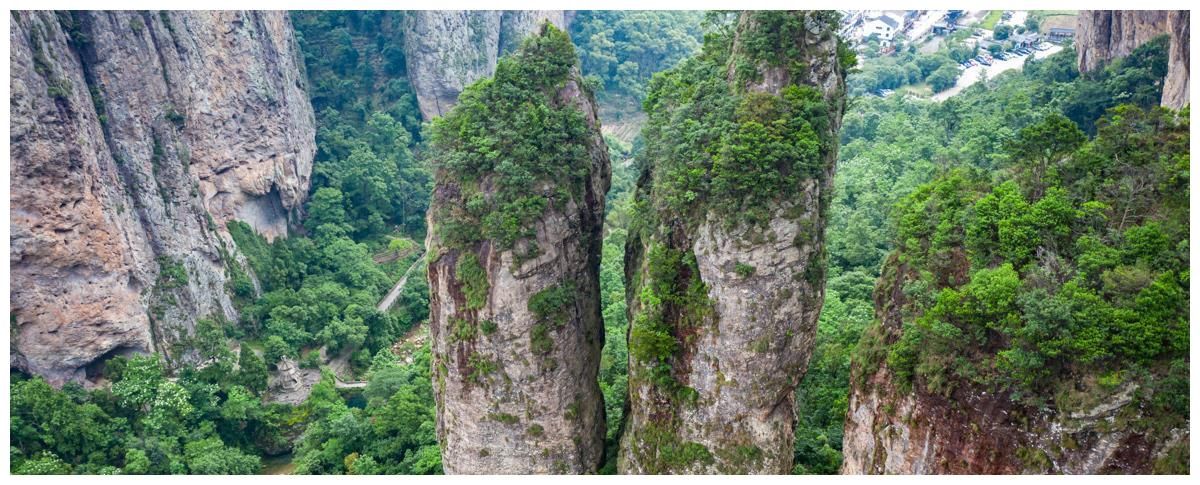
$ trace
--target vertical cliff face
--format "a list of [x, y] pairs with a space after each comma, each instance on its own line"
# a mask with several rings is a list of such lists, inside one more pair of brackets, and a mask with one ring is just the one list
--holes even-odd
[[792, 469], [795, 389], [806, 368], [824, 295], [824, 230], [836, 155], [837, 133], [844, 108], [844, 67], [838, 58], [837, 20], [821, 12], [743, 12], [732, 39], [707, 45], [703, 54], [678, 68], [650, 88], [646, 163], [637, 191], [638, 220], [630, 231], [626, 260], [628, 306], [630, 315], [630, 405], [618, 468], [624, 473], [788, 473]]
[[1165, 34], [1170, 36], [1170, 54], [1162, 101], [1162, 105], [1178, 109], [1188, 103], [1190, 36], [1190, 11], [1110, 10], [1085, 10], [1080, 12], [1077, 23], [1075, 46], [1080, 71], [1091, 71], [1100, 67], [1109, 60], [1129, 55], [1135, 48], [1155, 37]]
[[1168, 30], [1172, 40], [1168, 60], [1168, 72], [1163, 89], [1162, 105], [1176, 109], [1180, 109], [1190, 103], [1190, 11], [1169, 11], [1168, 16]]
[[233, 245], [223, 233], [226, 220], [243, 219], [269, 237], [282, 234], [306, 197], [314, 147], [314, 124], [288, 16], [281, 13], [212, 12], [16, 12], [11, 33], [12, 92], [11, 245], [13, 325], [12, 365], [55, 381], [84, 380], [89, 363], [119, 353], [160, 351], [170, 359], [188, 359], [178, 345], [199, 318], [210, 316], [234, 319], [237, 315], [226, 292], [227, 268], [237, 263]]
[[413, 11], [407, 13], [405, 24], [405, 44], [407, 71], [423, 117], [427, 120], [446, 114], [454, 105], [463, 88], [479, 79], [491, 76], [494, 72], [498, 57], [514, 49], [524, 36], [534, 31], [544, 20], [565, 29], [563, 11]]
[[434, 124], [436, 183], [429, 215], [429, 252], [430, 318], [438, 428], [446, 473], [583, 473], [596, 471], [602, 458], [604, 429], [603, 401], [596, 379], [603, 340], [599, 292], [599, 259], [605, 194], [610, 185], [610, 168], [592, 94], [583, 87], [574, 51], [565, 33], [548, 25], [510, 58], [502, 59], [494, 78], [480, 81], [463, 93], [460, 105]]

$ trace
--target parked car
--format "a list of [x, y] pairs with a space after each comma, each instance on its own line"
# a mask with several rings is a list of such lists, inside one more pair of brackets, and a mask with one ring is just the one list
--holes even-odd
[[982, 56], [980, 56], [975, 59], [979, 62], [979, 63], [986, 66], [990, 66], [992, 63], [991, 61], [987, 59]]

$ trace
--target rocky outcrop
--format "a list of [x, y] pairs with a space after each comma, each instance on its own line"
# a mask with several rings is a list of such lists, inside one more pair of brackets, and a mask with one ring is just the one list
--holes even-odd
[[451, 109], [464, 88], [476, 80], [491, 76], [494, 72], [498, 57], [516, 48], [524, 36], [534, 31], [544, 19], [561, 28], [566, 28], [563, 11], [449, 11], [426, 10], [408, 12], [405, 21], [405, 48], [408, 76], [423, 116], [427, 120], [443, 115]]
[[1083, 10], [1078, 15], [1075, 43], [1080, 71], [1087, 72], [1101, 67], [1109, 60], [1128, 55], [1137, 47], [1155, 37], [1165, 34], [1170, 36], [1170, 54], [1162, 101], [1162, 105], [1178, 109], [1188, 103], [1190, 37], [1190, 13], [1185, 11], [1120, 10]]
[[1172, 40], [1168, 60], [1168, 73], [1163, 88], [1162, 105], [1175, 109], [1179, 109], [1190, 104], [1190, 11], [1170, 11], [1168, 15], [1167, 26]]
[[[1165, 432], [1166, 439], [1151, 438], [1147, 431], [1127, 424], [1142, 419], [1144, 410], [1134, 397], [1140, 389], [1133, 380], [1106, 393], [1095, 395], [1072, 411], [1060, 411], [1052, 405], [1038, 408], [1016, 402], [1007, 394], [992, 392], [964, 382], [947, 395], [930, 392], [920, 384], [902, 389], [885, 361], [868, 364], [856, 359], [852, 373], [850, 399], [843, 440], [843, 474], [1004, 474], [1059, 473], [1063, 474], [1144, 473], [1155, 472], [1156, 462], [1182, 449], [1186, 454], [1188, 429], [1176, 429]], [[900, 339], [903, 317], [912, 318], [904, 288], [906, 283], [920, 279], [915, 270], [893, 255], [885, 264], [875, 290], [876, 317], [881, 324], [868, 330], [864, 340], [886, 348]]]
[[[788, 112], [791, 97], [803, 87], [814, 93], [812, 116], [787, 114], [787, 120], [763, 120], [761, 125], [812, 124], [813, 132], [781, 134], [786, 141], [810, 136], [820, 148], [803, 159], [745, 160], [747, 170], [766, 170], [755, 177], [790, 181], [767, 198], [739, 200], [742, 210], [732, 214], [709, 204], [718, 197], [736, 197], [735, 188], [720, 188], [697, 195], [699, 188], [685, 187], [694, 203], [674, 204], [671, 185], [704, 169], [704, 178], [716, 178], [721, 162], [700, 166], [693, 160], [677, 160], [671, 149], [653, 153], [638, 185], [637, 206], [655, 214], [635, 223], [649, 227], [630, 232], [626, 255], [627, 295], [630, 322], [629, 407], [618, 465], [621, 473], [790, 473], [793, 459], [794, 391], [806, 369], [824, 296], [823, 258], [827, 200], [831, 196], [837, 135], [844, 106], [845, 71], [837, 56], [836, 19], [816, 12], [741, 13], [727, 64], [697, 71], [722, 73], [730, 89], [712, 96], [737, 96], [741, 106], [761, 106], [761, 113]], [[692, 124], [721, 126], [697, 117], [710, 108], [695, 108], [688, 93], [678, 103], [651, 109], [647, 143], [674, 146], [682, 141], [656, 130], [672, 133]], [[734, 157], [718, 147], [706, 146], [695, 151]], [[797, 176], [794, 166], [812, 166], [811, 172]], [[749, 222], [749, 212], [761, 215], [762, 222]], [[771, 53], [751, 50], [750, 44], [771, 49]], [[693, 83], [686, 77], [668, 83]], [[717, 99], [715, 106], [731, 104]]]
[[[610, 166], [592, 94], [585, 90], [567, 34], [546, 26], [541, 45], [569, 51], [565, 66], [514, 67], [491, 82], [497, 92], [477, 91], [472, 96], [529, 96], [530, 109], [559, 120], [553, 113], [568, 113], [567, 119], [579, 119], [580, 131], [553, 132], [561, 125], [547, 125], [545, 135], [560, 140], [553, 146], [530, 148], [549, 151], [571, 146], [575, 155], [540, 166], [543, 153], [505, 152], [505, 147], [522, 143], [505, 137], [539, 136], [496, 129], [494, 125], [470, 126], [479, 120], [459, 121], [490, 109], [505, 110], [486, 101], [473, 104], [469, 111], [455, 110], [445, 117], [466, 130], [493, 132], [498, 145], [486, 155], [499, 158], [491, 165], [464, 170], [454, 166], [485, 157], [461, 146], [475, 141], [457, 139], [457, 127], [444, 137], [435, 134], [435, 155], [453, 160], [439, 160], [426, 244], [429, 254], [430, 319], [438, 428], [445, 472], [455, 474], [587, 473], [596, 471], [603, 455], [604, 409], [597, 378], [603, 335], [599, 291], [599, 259], [605, 195], [610, 185]], [[512, 213], [513, 207], [499, 199], [511, 196], [519, 190], [522, 204], [541, 207], [527, 220]], [[513, 241], [478, 235], [492, 232], [498, 219], [511, 229], [521, 225], [522, 236]], [[538, 52], [524, 53], [522, 48], [515, 63], [556, 62]], [[536, 174], [526, 186], [512, 187], [508, 173]], [[562, 78], [541, 79], [538, 74], [561, 69]], [[506, 111], [486, 115], [500, 119], [510, 114]]]
[[160, 351], [171, 361], [189, 357], [180, 345], [198, 318], [210, 316], [235, 320], [237, 315], [226, 292], [227, 268], [238, 258], [223, 226], [231, 218], [247, 221], [268, 238], [283, 234], [306, 197], [314, 147], [314, 120], [288, 16], [277, 12], [40, 12], [14, 12], [11, 32], [11, 169], [12, 365], [57, 383], [85, 378], [89, 364], [116, 353]]

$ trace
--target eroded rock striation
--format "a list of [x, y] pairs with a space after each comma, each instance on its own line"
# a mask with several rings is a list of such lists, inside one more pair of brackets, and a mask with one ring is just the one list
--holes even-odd
[[118, 353], [159, 351], [171, 360], [189, 358], [177, 345], [188, 335], [198, 317], [237, 318], [225, 287], [238, 256], [223, 227], [226, 220], [243, 219], [269, 238], [284, 234], [307, 195], [314, 145], [314, 120], [288, 15], [277, 12], [40, 12], [14, 12], [11, 35], [11, 170], [12, 366], [59, 382], [84, 380], [89, 364]]
[[603, 399], [596, 379], [603, 340], [599, 290], [599, 261], [605, 194], [610, 186], [610, 166], [592, 94], [584, 87], [574, 51], [566, 34], [546, 23], [510, 58], [501, 59], [494, 78], [482, 80], [465, 91], [458, 106], [434, 124], [433, 137], [436, 182], [429, 217], [428, 247], [431, 331], [438, 430], [445, 472], [482, 474], [585, 473], [596, 471], [603, 456], [604, 416]]
[[837, 19], [825, 12], [742, 12], [732, 38], [712, 40], [698, 57], [686, 62], [650, 86], [644, 167], [637, 191], [638, 218], [631, 226], [625, 257], [629, 319], [629, 408], [618, 465], [621, 473], [789, 473], [793, 462], [794, 391], [806, 369], [824, 296], [824, 231], [837, 149], [837, 135], [844, 109], [845, 64], [838, 54]]
[[1085, 10], [1079, 12], [1075, 44], [1080, 72], [1093, 71], [1112, 59], [1127, 56], [1140, 45], [1160, 35], [1170, 36], [1170, 51], [1168, 61], [1168, 70], [1163, 90], [1162, 105], [1176, 109], [1181, 108], [1189, 103], [1190, 11], [1134, 10]]
[[490, 77], [494, 72], [498, 57], [516, 48], [523, 37], [534, 31], [545, 20], [565, 30], [564, 12], [560, 11], [443, 11], [427, 10], [407, 12], [405, 22], [405, 48], [408, 76], [423, 116], [427, 120], [446, 114], [454, 105], [464, 88], [479, 79]]
[[1168, 15], [1168, 30], [1172, 40], [1168, 60], [1168, 72], [1163, 89], [1162, 105], [1175, 109], [1179, 109], [1190, 104], [1190, 11], [1170, 11]]

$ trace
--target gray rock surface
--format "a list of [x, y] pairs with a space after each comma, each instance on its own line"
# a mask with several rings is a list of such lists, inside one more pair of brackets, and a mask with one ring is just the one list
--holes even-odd
[[238, 317], [226, 292], [227, 267], [239, 258], [224, 228], [226, 220], [243, 219], [269, 238], [283, 234], [307, 195], [314, 145], [314, 120], [288, 15], [278, 12], [38, 12], [14, 12], [11, 32], [11, 171], [12, 365], [57, 383], [85, 380], [87, 366], [100, 358], [121, 353], [160, 351], [171, 363], [190, 356], [172, 349], [203, 316]]
[[1189, 103], [1190, 11], [1140, 10], [1082, 10], [1078, 16], [1075, 41], [1079, 70], [1085, 72], [1099, 68], [1112, 59], [1126, 56], [1142, 44], [1162, 34], [1169, 35], [1171, 44], [1168, 62], [1168, 70], [1163, 92], [1162, 105], [1178, 109]]
[[451, 109], [464, 88], [479, 79], [491, 76], [494, 72], [498, 57], [514, 49], [524, 36], [534, 31], [542, 20], [547, 20], [561, 28], [566, 28], [563, 11], [475, 11], [427, 10], [408, 12], [405, 21], [405, 48], [408, 76], [423, 116], [427, 120], [443, 115]]
[[[794, 391], [805, 371], [812, 349], [819, 313], [824, 297], [823, 258], [826, 211], [822, 200], [831, 196], [836, 147], [823, 154], [823, 177], [804, 179], [786, 199], [769, 202], [767, 227], [754, 227], [742, 222], [729, 224], [728, 218], [710, 210], [695, 230], [676, 228], [669, 215], [661, 218], [672, 227], [662, 241], [631, 239], [626, 258], [627, 281], [650, 281], [649, 255], [652, 244], [666, 244], [675, 250], [693, 255], [711, 307], [700, 323], [674, 336], [682, 349], [672, 359], [672, 376], [695, 392], [692, 399], [681, 399], [653, 381], [651, 366], [638, 360], [630, 344], [630, 405], [618, 468], [623, 473], [788, 473], [792, 470], [794, 430]], [[808, 65], [803, 79], [795, 79], [784, 67], [758, 66], [760, 80], [737, 88], [776, 96], [789, 84], [815, 86], [828, 99], [830, 132], [821, 134], [835, 140], [844, 107], [844, 73], [836, 61], [837, 41], [831, 26], [812, 24], [809, 35], [797, 39], [805, 58], [785, 61]], [[760, 28], [751, 15], [741, 14], [730, 60], [729, 81], [734, 84], [734, 68], [743, 48], [740, 39]], [[638, 287], [628, 282], [630, 322], [636, 322], [641, 310]], [[652, 183], [644, 174], [638, 192], [649, 190]], [[739, 265], [752, 266], [752, 274], [739, 274]]]
[[[569, 189], [583, 198], [570, 197], [560, 205], [552, 203], [534, 223], [536, 240], [518, 241], [514, 250], [499, 250], [496, 241], [483, 241], [466, 250], [445, 246], [439, 238], [437, 214], [441, 207], [461, 205], [459, 181], [439, 173], [435, 186], [426, 245], [429, 252], [430, 321], [438, 428], [445, 472], [453, 474], [595, 473], [603, 455], [605, 426], [603, 400], [597, 381], [603, 337], [599, 290], [599, 259], [605, 195], [610, 185], [610, 167], [593, 97], [581, 88], [582, 79], [576, 67], [551, 101], [559, 106], [574, 106], [582, 112], [589, 129], [590, 175], [583, 187]], [[489, 284], [483, 308], [470, 309], [455, 270], [460, 258], [476, 256]], [[549, 325], [530, 309], [530, 300], [540, 292], [566, 286], [572, 301], [561, 308], [561, 325]], [[564, 188], [540, 181], [529, 189], [554, 197]], [[517, 262], [531, 241], [538, 249], [537, 257]], [[469, 336], [458, 336], [459, 324], [475, 327]], [[486, 198], [492, 189], [486, 178], [479, 183]], [[484, 322], [495, 326], [485, 330]]]
[[1168, 27], [1172, 40], [1168, 62], [1168, 72], [1163, 89], [1162, 105], [1175, 109], [1179, 109], [1190, 104], [1190, 11], [1170, 11], [1168, 15]]

